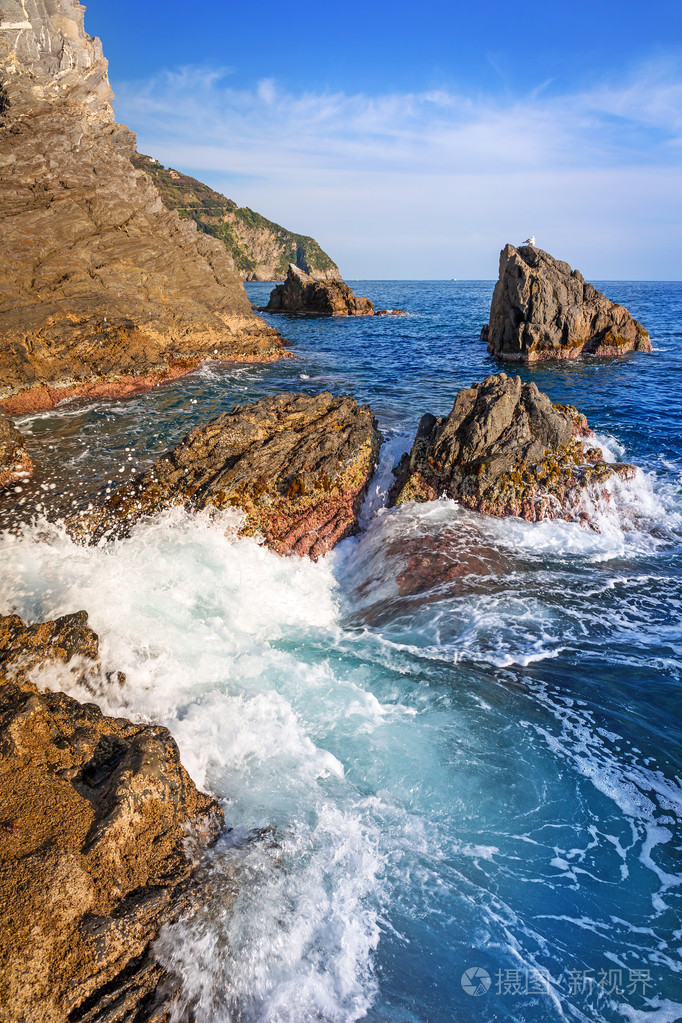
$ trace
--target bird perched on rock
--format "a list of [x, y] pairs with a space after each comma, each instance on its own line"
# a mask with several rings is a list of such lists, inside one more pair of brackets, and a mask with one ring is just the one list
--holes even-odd
[[535, 236], [531, 236], [523, 242], [523, 245], [527, 245], [533, 247], [534, 247], [535, 243]]

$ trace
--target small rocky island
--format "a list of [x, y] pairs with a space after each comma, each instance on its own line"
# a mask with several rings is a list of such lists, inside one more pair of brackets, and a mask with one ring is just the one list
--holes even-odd
[[424, 502], [446, 496], [473, 510], [495, 516], [518, 516], [529, 521], [559, 518], [587, 523], [589, 515], [581, 500], [587, 486], [600, 490], [614, 475], [630, 479], [636, 470], [631, 465], [606, 463], [584, 416], [571, 406], [554, 404], [535, 384], [500, 373], [459, 392], [448, 417], [423, 416], [410, 453], [405, 455], [395, 472], [397, 478], [389, 500], [395, 505], [410, 501]]
[[631, 351], [651, 352], [651, 343], [646, 329], [622, 306], [611, 301], [566, 263], [531, 245], [515, 246], [508, 244], [500, 253], [499, 278], [494, 289], [489, 323], [483, 327], [481, 335], [492, 355], [504, 361], [530, 362], [549, 359], [573, 359], [586, 355], [605, 357], [619, 356]]
[[177, 447], [159, 459], [151, 468], [70, 524], [72, 534], [95, 541], [120, 534], [142, 517], [176, 505], [194, 510], [235, 508], [245, 514], [242, 535], [260, 534], [270, 548], [281, 554], [292, 553], [316, 559], [355, 530], [363, 498], [377, 462], [381, 440], [371, 409], [347, 396], [335, 397], [328, 392], [313, 395], [284, 393], [236, 408], [191, 431]]
[[317, 280], [292, 263], [288, 269], [286, 280], [272, 290], [267, 307], [262, 307], [262, 311], [273, 313], [286, 313], [313, 316], [359, 316], [374, 315], [375, 311], [373, 303], [367, 298], [355, 296], [349, 286], [341, 280]]

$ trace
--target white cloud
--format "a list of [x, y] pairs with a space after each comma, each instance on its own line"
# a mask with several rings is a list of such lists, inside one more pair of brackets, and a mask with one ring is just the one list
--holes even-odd
[[226, 69], [184, 68], [117, 89], [117, 114], [139, 133], [140, 148], [168, 164], [190, 171], [236, 200], [297, 231], [313, 234], [339, 263], [345, 276], [493, 277], [500, 245], [534, 233], [542, 246], [575, 263], [590, 277], [677, 277], [681, 276], [679, 158], [682, 129], [682, 82], [674, 67], [649, 65], [618, 85], [608, 83], [574, 95], [556, 95], [545, 81], [527, 96], [504, 102], [442, 90], [373, 96], [338, 93], [287, 94], [271, 79], [261, 80], [255, 89], [240, 89], [225, 81]]

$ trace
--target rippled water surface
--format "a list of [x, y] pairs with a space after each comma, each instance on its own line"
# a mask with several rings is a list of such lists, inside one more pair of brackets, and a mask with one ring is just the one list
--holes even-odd
[[[37, 465], [36, 480], [0, 505], [4, 523], [27, 519], [23, 531], [0, 538], [0, 603], [32, 620], [86, 607], [100, 636], [106, 664], [126, 672], [129, 683], [96, 694], [106, 710], [169, 725], [194, 780], [221, 798], [232, 829], [211, 856], [215, 895], [200, 915], [165, 930], [158, 952], [181, 986], [174, 1018], [193, 1012], [198, 1023], [371, 1020], [375, 1023], [468, 1021], [676, 1021], [682, 1019], [682, 773], [681, 654], [682, 284], [608, 283], [600, 286], [650, 328], [654, 354], [520, 370], [553, 397], [582, 409], [613, 456], [637, 463], [643, 472], [596, 510], [599, 534], [574, 524], [485, 519], [444, 501], [387, 512], [381, 505], [391, 468], [425, 411], [447, 413], [458, 389], [497, 371], [478, 338], [493, 290], [490, 282], [351, 282], [382, 307], [405, 308], [410, 316], [343, 320], [277, 319], [298, 358], [265, 367], [205, 367], [186, 378], [125, 402], [72, 403], [19, 421]], [[176, 511], [139, 526], [126, 540], [86, 550], [72, 545], [57, 522], [29, 521], [37, 500], [53, 520], [74, 501], [139, 469], [195, 425], [234, 405], [282, 390], [349, 392], [372, 405], [388, 442], [363, 517], [365, 531], [316, 564], [276, 557], [252, 540], [236, 540], [234, 518], [211, 522]], [[266, 301], [269, 284], [247, 286], [254, 303]], [[240, 882], [235, 903], [225, 879], [234, 869]]]

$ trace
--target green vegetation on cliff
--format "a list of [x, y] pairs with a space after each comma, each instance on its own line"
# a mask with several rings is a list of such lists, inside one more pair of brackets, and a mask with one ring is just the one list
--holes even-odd
[[340, 273], [336, 265], [313, 238], [289, 231], [248, 208], [239, 208], [236, 203], [197, 180], [165, 166], [150, 157], [135, 153], [133, 164], [151, 176], [166, 207], [177, 211], [182, 218], [193, 219], [201, 230], [221, 240], [232, 257], [237, 272], [246, 280], [279, 280], [285, 278], [289, 264], [293, 263], [313, 277], [323, 279], [340, 279]]

